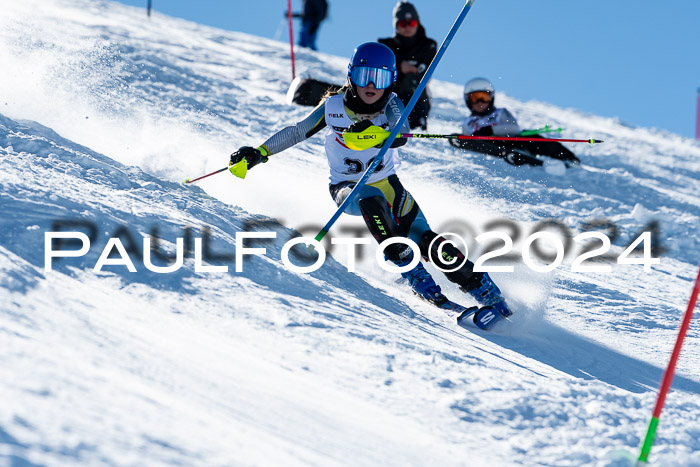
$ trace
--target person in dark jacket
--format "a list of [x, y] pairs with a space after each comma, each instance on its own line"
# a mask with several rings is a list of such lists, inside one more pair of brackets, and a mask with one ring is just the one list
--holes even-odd
[[316, 38], [321, 22], [326, 18], [328, 5], [326, 0], [303, 0], [303, 11], [301, 15], [302, 25], [300, 35], [299, 45], [303, 47], [307, 47], [317, 51], [316, 42]]
[[[378, 42], [388, 46], [395, 54], [398, 66], [398, 74], [396, 92], [403, 103], [407, 105], [429, 65], [437, 53], [437, 44], [434, 40], [427, 37], [423, 25], [421, 25], [417, 10], [411, 2], [399, 1], [393, 9], [393, 23], [396, 34], [390, 38], [379, 39]], [[427, 120], [431, 107], [429, 94], [426, 87], [409, 116], [410, 129], [419, 128], [427, 131]]]

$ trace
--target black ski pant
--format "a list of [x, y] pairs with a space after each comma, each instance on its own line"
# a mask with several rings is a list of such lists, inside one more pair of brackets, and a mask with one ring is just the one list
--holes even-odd
[[[450, 271], [444, 273], [448, 280], [456, 284], [467, 293], [474, 290], [490, 279], [485, 273], [473, 271], [474, 265], [462, 252], [445, 238], [430, 229], [425, 217], [417, 203], [403, 186], [396, 175], [391, 175], [387, 179], [365, 186], [346, 212], [352, 215], [361, 214], [372, 236], [380, 243], [388, 238], [399, 237], [407, 237], [412, 239], [418, 244], [421, 256], [441, 269]], [[397, 264], [410, 256], [410, 248], [402, 242], [388, 246], [385, 250], [386, 257]], [[337, 205], [342, 203], [355, 186], [355, 182], [342, 182], [328, 187]], [[456, 266], [460, 266], [456, 270], [452, 271]]]

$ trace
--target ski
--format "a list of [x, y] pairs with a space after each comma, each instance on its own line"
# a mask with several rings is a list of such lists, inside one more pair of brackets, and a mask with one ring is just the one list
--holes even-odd
[[443, 296], [445, 298], [435, 302], [426, 300], [444, 311], [449, 311], [457, 314], [456, 320], [458, 325], [463, 328], [468, 329], [473, 328], [474, 325], [483, 330], [488, 330], [497, 322], [505, 318], [504, 316], [492, 306], [476, 306], [466, 307], [450, 300]]
[[509, 164], [516, 166], [524, 165], [537, 166], [544, 166], [544, 161], [540, 159], [526, 151], [517, 149], [512, 149], [509, 153], [504, 156], [505, 161]]
[[[476, 306], [467, 307], [448, 299], [443, 293], [438, 300], [430, 300], [414, 292], [415, 296], [423, 301], [432, 305], [445, 312], [451, 317], [456, 316], [457, 324], [465, 329], [469, 329], [469, 318], [473, 316], [472, 322], [479, 328], [486, 330], [494, 323], [500, 319], [501, 315], [491, 307], [487, 306], [482, 307]], [[398, 284], [405, 284], [406, 280], [401, 278], [394, 281]]]
[[[412, 290], [415, 296], [422, 301], [429, 303], [441, 310], [445, 312], [451, 317], [456, 316], [457, 324], [461, 327], [467, 329], [473, 329], [474, 325], [483, 330], [488, 330], [497, 322], [506, 317], [493, 306], [475, 306], [467, 307], [448, 299], [444, 294], [440, 294], [440, 298], [433, 300], [424, 297]], [[398, 284], [406, 284], [406, 281], [403, 277], [394, 281]]]
[[[485, 306], [481, 308], [474, 314], [473, 321], [474, 324], [481, 329], [487, 330], [491, 328], [495, 323], [505, 318], [503, 314], [491, 306]], [[462, 323], [460, 326], [465, 327]], [[459, 323], [459, 317], [458, 320]]]

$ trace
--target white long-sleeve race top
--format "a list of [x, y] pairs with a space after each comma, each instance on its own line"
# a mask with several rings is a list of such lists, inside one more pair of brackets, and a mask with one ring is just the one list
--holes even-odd
[[[394, 93], [380, 112], [369, 115], [356, 114], [344, 106], [343, 93], [329, 97], [302, 120], [277, 132], [263, 143], [270, 155], [278, 153], [314, 135], [326, 127], [330, 128], [325, 138], [325, 149], [330, 171], [330, 183], [334, 184], [344, 181], [353, 181], [359, 179], [364, 171], [381, 149], [375, 147], [360, 151], [352, 150], [344, 144], [342, 135], [353, 123], [363, 120], [370, 120], [372, 124], [390, 131], [396, 126], [404, 109], [403, 104]], [[368, 179], [369, 184], [394, 174], [401, 163], [396, 148], [387, 149], [382, 162]], [[405, 123], [401, 132], [410, 132], [409, 125]]]

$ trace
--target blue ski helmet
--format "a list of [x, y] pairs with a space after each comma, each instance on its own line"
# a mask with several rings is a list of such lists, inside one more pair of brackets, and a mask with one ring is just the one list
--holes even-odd
[[378, 42], [368, 42], [360, 45], [355, 50], [348, 66], [348, 77], [351, 83], [356, 86], [363, 87], [367, 86], [371, 81], [377, 89], [386, 89], [392, 86], [396, 82], [397, 76], [396, 60], [394, 54], [390, 48]]
[[[348, 74], [349, 90], [345, 95], [345, 104], [352, 110], [359, 113], [374, 113], [382, 110], [388, 101], [396, 83], [397, 77], [396, 59], [392, 50], [387, 46], [377, 42], [368, 42], [360, 45], [355, 50], [348, 66]], [[367, 87], [371, 82], [376, 89], [384, 90], [383, 97], [373, 104], [368, 105], [359, 98], [357, 92], [357, 87]]]

